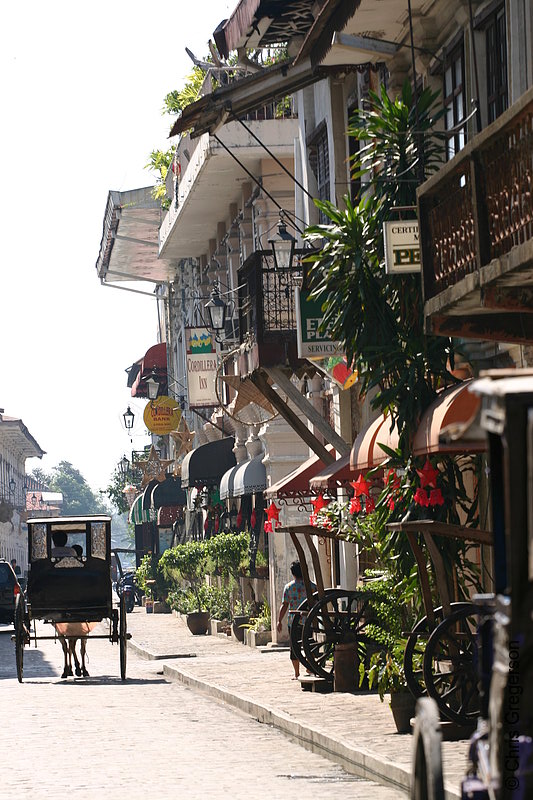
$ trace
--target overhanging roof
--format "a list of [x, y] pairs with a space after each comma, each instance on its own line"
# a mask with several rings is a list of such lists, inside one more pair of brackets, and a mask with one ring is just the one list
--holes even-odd
[[[306, 497], [310, 497], [314, 492], [310, 487], [310, 479], [326, 466], [324, 462], [315, 454], [286, 476], [275, 483], [268, 488], [265, 493], [267, 498], [292, 499], [298, 500]], [[329, 444], [327, 448], [331, 453], [335, 452]]]
[[262, 461], [263, 455], [260, 455], [239, 465], [234, 476], [234, 497], [240, 497], [261, 492], [266, 488], [266, 468]]
[[380, 465], [389, 457], [380, 446], [381, 443], [394, 450], [398, 447], [398, 430], [396, 425], [391, 432], [391, 416], [380, 415], [360, 431], [353, 443], [350, 455], [350, 465], [353, 470], [367, 470]]
[[20, 419], [10, 417], [0, 414], [0, 442], [4, 444], [14, 453], [18, 456], [25, 458], [37, 457], [40, 458], [47, 453], [38, 444]]
[[164, 481], [160, 482], [152, 489], [151, 496], [151, 504], [152, 508], [157, 509], [164, 507], [176, 507], [186, 505], [186, 494], [182, 487], [181, 478], [168, 475]]
[[478, 441], [464, 440], [460, 438], [454, 441], [442, 441], [441, 432], [450, 426], [459, 427], [467, 427], [469, 421], [474, 419], [481, 405], [480, 397], [470, 391], [471, 381], [466, 381], [442, 392], [423, 414], [413, 441], [413, 452], [414, 456], [441, 453], [454, 454], [470, 452], [484, 452], [487, 447], [485, 437]]
[[339, 487], [348, 485], [350, 481], [355, 480], [357, 474], [351, 469], [350, 462], [350, 454], [347, 454], [319, 471], [315, 476], [310, 479], [310, 486], [313, 491], [319, 491], [327, 489], [335, 489]]
[[135, 280], [145, 280], [157, 283], [173, 280], [175, 269], [168, 260], [159, 258], [159, 229], [161, 222], [161, 202], [152, 197], [152, 186], [139, 189], [120, 192], [111, 190], [108, 195], [99, 254], [96, 264], [97, 274], [102, 282], [109, 284]]

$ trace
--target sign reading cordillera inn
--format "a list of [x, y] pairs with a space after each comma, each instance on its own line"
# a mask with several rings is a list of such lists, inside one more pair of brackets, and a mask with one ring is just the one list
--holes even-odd
[[419, 272], [421, 268], [419, 233], [418, 220], [405, 220], [403, 221], [387, 221], [383, 223], [383, 229], [385, 248], [385, 266], [387, 274]]
[[189, 407], [218, 406], [218, 401], [215, 390], [215, 381], [218, 363], [215, 346], [210, 332], [205, 328], [186, 328], [186, 359]]

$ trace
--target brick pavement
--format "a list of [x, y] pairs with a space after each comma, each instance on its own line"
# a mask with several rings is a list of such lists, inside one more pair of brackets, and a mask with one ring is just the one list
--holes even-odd
[[[276, 726], [319, 751], [340, 754], [342, 765], [355, 773], [407, 789], [410, 781], [412, 736], [396, 734], [388, 703], [381, 703], [377, 694], [321, 694], [302, 691], [299, 682], [291, 680], [292, 670], [287, 652], [263, 652], [242, 645], [226, 637], [214, 636], [192, 636], [183, 621], [172, 615], [146, 615], [142, 609], [136, 609], [128, 618], [132, 647], [148, 656], [157, 657], [174, 655], [181, 657], [163, 659], [165, 675], [222, 700], [263, 721]], [[465, 772], [468, 743], [467, 739], [456, 742], [443, 742], [443, 765], [447, 800], [460, 797], [460, 782]]]
[[[62, 652], [58, 643], [40, 640], [37, 648], [25, 649], [24, 683], [17, 683], [11, 630], [0, 634], [0, 668], [3, 720], [0, 730], [0, 748], [5, 757], [0, 782], [0, 797], [27, 800], [64, 800], [65, 796], [83, 800], [173, 800], [177, 797], [252, 800], [266, 796], [271, 800], [286, 800], [293, 792], [312, 800], [402, 800], [400, 791], [354, 777], [318, 754], [307, 751], [270, 726], [259, 725], [255, 720], [160, 675], [160, 662], [143, 660], [132, 653], [128, 657], [128, 681], [120, 681], [118, 648], [102, 640], [88, 641], [90, 678], [61, 680]], [[50, 634], [49, 627], [42, 626], [42, 634]], [[154, 624], [148, 634], [156, 632]]]

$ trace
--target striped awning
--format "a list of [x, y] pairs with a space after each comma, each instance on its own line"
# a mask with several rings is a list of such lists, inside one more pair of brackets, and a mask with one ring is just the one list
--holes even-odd
[[140, 493], [134, 501], [130, 509], [128, 521], [132, 524], [139, 525], [145, 522], [150, 522], [150, 511], [143, 509], [143, 499], [144, 493]]

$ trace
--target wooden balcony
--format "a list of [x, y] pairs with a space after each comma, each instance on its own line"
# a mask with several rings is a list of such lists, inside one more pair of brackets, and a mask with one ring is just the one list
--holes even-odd
[[244, 263], [238, 272], [239, 296], [239, 326], [241, 343], [249, 341], [251, 346], [240, 359], [240, 370], [241, 378], [261, 367], [289, 366], [294, 370], [304, 363], [297, 356], [296, 312], [294, 290], [296, 286], [301, 285], [303, 272], [298, 260], [299, 251], [295, 252], [294, 265], [289, 271], [275, 269], [271, 250], [267, 251], [255, 251]]
[[420, 187], [418, 194], [426, 331], [440, 335], [523, 343], [533, 340], [533, 88], [497, 120], [469, 142], [460, 153]]

